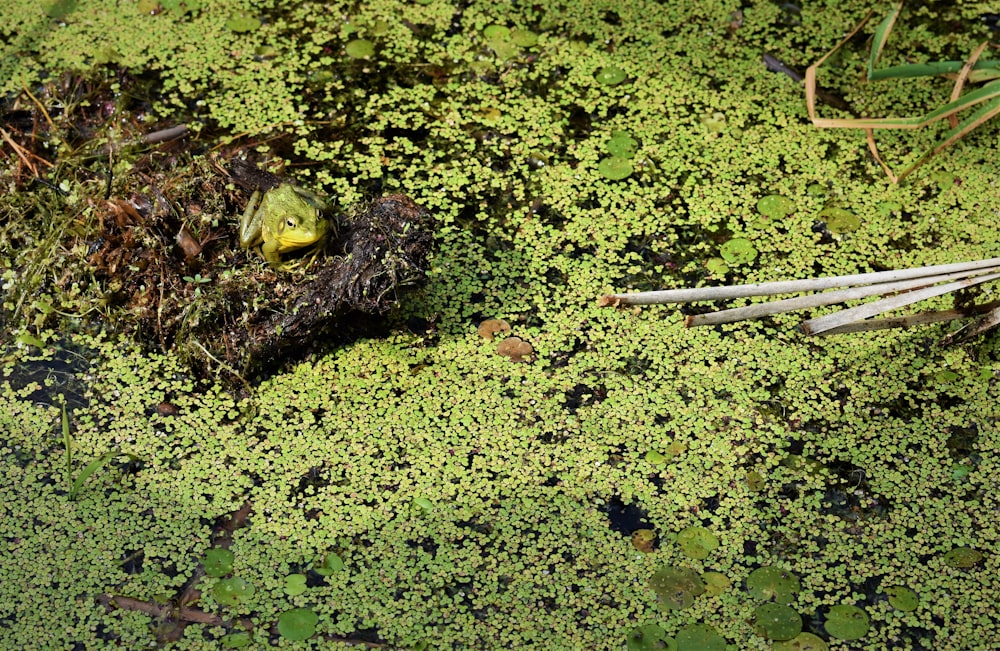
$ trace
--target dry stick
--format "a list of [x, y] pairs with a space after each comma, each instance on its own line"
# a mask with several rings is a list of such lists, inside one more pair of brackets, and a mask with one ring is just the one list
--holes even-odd
[[757, 284], [668, 290], [606, 295], [599, 300], [600, 305], [643, 305], [669, 303], [683, 303], [697, 301], [714, 301], [745, 297], [794, 293], [810, 291], [818, 291], [835, 288], [898, 281], [957, 272], [977, 270], [989, 271], [1000, 266], [1000, 257], [992, 259], [889, 271], [790, 281], [777, 281]]
[[[996, 309], [1000, 303], [994, 302], [987, 304], [971, 306], [970, 308], [935, 311], [903, 316], [868, 320], [853, 323], [823, 332], [822, 336], [837, 334], [896, 328], [906, 328], [918, 325], [926, 325], [968, 317], [972, 315], [987, 313], [991, 314], [995, 312], [1000, 314], [1000, 310]], [[944, 344], [950, 335], [940, 342]], [[963, 332], [964, 327], [955, 333]]]
[[929, 285], [956, 280], [984, 273], [984, 270], [969, 270], [948, 274], [922, 277], [901, 281], [851, 287], [828, 292], [736, 308], [705, 314], [689, 316], [684, 322], [688, 326], [715, 325], [787, 312], [795, 310], [806, 309], [877, 295], [884, 295], [911, 290]]
[[816, 335], [857, 321], [861, 321], [875, 315], [927, 299], [985, 282], [1000, 278], [1000, 272], [984, 276], [979, 276], [959, 281], [912, 291], [902, 295], [847, 309], [828, 315], [809, 320], [800, 325], [800, 329], [807, 335]]

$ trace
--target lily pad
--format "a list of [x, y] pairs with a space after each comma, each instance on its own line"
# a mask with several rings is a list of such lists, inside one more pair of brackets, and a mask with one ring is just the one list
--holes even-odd
[[852, 605], [840, 604], [831, 607], [826, 617], [825, 628], [829, 635], [836, 638], [846, 640], [853, 640], [862, 638], [867, 634], [870, 628], [870, 621], [866, 612], [860, 608]]
[[691, 558], [702, 560], [706, 558], [719, 546], [719, 542], [717, 538], [711, 531], [704, 527], [698, 526], [691, 526], [682, 530], [677, 537], [677, 542], [681, 548], [682, 553]]
[[839, 234], [856, 231], [860, 227], [861, 221], [859, 217], [852, 212], [839, 208], [827, 208], [820, 212], [820, 218], [824, 220], [828, 229], [832, 232]]
[[742, 264], [749, 263], [755, 260], [758, 254], [757, 250], [750, 241], [744, 238], [734, 238], [722, 244], [719, 251], [722, 258], [729, 264]]
[[657, 534], [651, 529], [638, 529], [632, 533], [631, 541], [634, 548], [644, 553], [651, 553], [654, 551]]
[[750, 471], [746, 473], [746, 484], [750, 491], [759, 492], [765, 489], [766, 483], [762, 475], [756, 471]]
[[240, 33], [255, 31], [261, 27], [262, 21], [256, 17], [241, 13], [235, 13], [225, 23], [226, 28], [233, 32]]
[[632, 163], [628, 158], [617, 156], [611, 156], [600, 160], [597, 168], [600, 175], [610, 180], [621, 180], [626, 178], [632, 174], [634, 170]]
[[656, 593], [660, 607], [665, 610], [681, 610], [689, 607], [694, 603], [694, 599], [705, 592], [705, 585], [700, 576], [690, 568], [674, 566], [665, 566], [656, 572], [650, 580], [650, 588]]
[[634, 158], [638, 148], [639, 142], [631, 136], [629, 132], [616, 130], [612, 132], [611, 138], [606, 142], [607, 151], [613, 156], [629, 159]]
[[348, 42], [345, 46], [345, 52], [349, 57], [359, 59], [367, 59], [373, 57], [375, 50], [375, 46], [373, 42], [366, 39], [355, 39]]
[[220, 638], [219, 642], [222, 647], [233, 649], [245, 648], [251, 644], [253, 639], [250, 633], [245, 631], [230, 633]]
[[730, 588], [732, 584], [731, 580], [725, 575], [721, 573], [712, 571], [702, 573], [702, 578], [706, 586], [705, 594], [709, 596], [718, 596]]
[[747, 590], [753, 597], [780, 602], [788, 602], [800, 589], [800, 583], [798, 577], [790, 572], [774, 566], [766, 566], [754, 570], [747, 579]]
[[212, 589], [213, 596], [218, 603], [227, 606], [235, 606], [249, 601], [253, 596], [255, 592], [254, 586], [250, 583], [238, 577], [233, 577], [219, 580]]
[[725, 651], [727, 646], [725, 640], [711, 626], [703, 624], [694, 624], [681, 629], [678, 633], [676, 638], [678, 651]]
[[315, 632], [315, 628], [318, 622], [318, 615], [310, 609], [306, 608], [296, 608], [283, 612], [278, 619], [277, 628], [280, 635], [286, 639], [291, 640], [305, 640], [312, 636]]
[[292, 574], [286, 577], [284, 591], [286, 595], [295, 596], [304, 593], [307, 588], [307, 577], [303, 574]]
[[648, 450], [645, 456], [645, 460], [650, 463], [654, 465], [665, 465], [668, 460], [666, 456], [659, 452], [655, 450]]
[[828, 651], [828, 644], [821, 638], [811, 633], [803, 632], [789, 640], [781, 641], [776, 641], [772, 646], [772, 651]]
[[794, 201], [781, 195], [774, 194], [764, 196], [759, 199], [756, 206], [759, 213], [767, 217], [774, 219], [780, 219], [795, 211], [796, 207]]
[[790, 640], [802, 631], [802, 619], [798, 612], [786, 605], [772, 602], [760, 605], [756, 608], [754, 630], [757, 635], [774, 640]]
[[956, 547], [945, 553], [943, 559], [948, 566], [955, 568], [970, 568], [982, 561], [983, 557], [982, 553], [969, 547]]
[[345, 564], [338, 554], [330, 552], [323, 557], [322, 563], [315, 564], [314, 569], [316, 572], [322, 576], [329, 576], [337, 572], [344, 570]]
[[613, 66], [607, 66], [602, 68], [595, 73], [595, 79], [601, 84], [611, 86], [617, 85], [623, 82], [626, 78], [626, 72], [620, 68]]
[[899, 610], [906, 612], [915, 610], [919, 604], [919, 600], [917, 594], [912, 590], [904, 586], [889, 586], [885, 590], [890, 605]]
[[234, 553], [227, 549], [219, 548], [214, 548], [207, 551], [202, 562], [206, 575], [215, 578], [220, 578], [232, 572], [235, 559]]
[[647, 624], [635, 628], [629, 633], [626, 639], [626, 646], [629, 651], [674, 651], [678, 648], [675, 640], [667, 635], [663, 628], [656, 624]]

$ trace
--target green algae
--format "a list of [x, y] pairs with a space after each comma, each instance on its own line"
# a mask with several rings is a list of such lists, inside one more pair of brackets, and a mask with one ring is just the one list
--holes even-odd
[[[588, 306], [595, 288], [682, 286], [703, 279], [704, 263], [728, 237], [743, 235], [759, 196], [778, 192], [800, 205], [773, 231], [753, 232], [757, 266], [732, 268], [756, 281], [995, 255], [994, 197], [972, 189], [989, 186], [982, 145], [971, 141], [941, 159], [962, 181], [943, 190], [935, 177], [888, 189], [855, 141], [801, 125], [801, 89], [765, 70], [745, 46], [766, 44], [787, 55], [838, 37], [867, 7], [803, 8], [798, 27], [783, 23], [778, 5], [754, 5], [730, 34], [731, 6], [617, 7], [619, 26], [609, 25], [596, 7], [498, 12], [470, 4], [455, 36], [447, 36], [455, 7], [433, 2], [356, 10], [389, 23], [378, 57], [395, 76], [363, 73], [337, 53], [351, 37], [336, 21], [312, 43], [289, 35], [305, 33], [308, 7], [269, 14], [259, 29], [237, 35], [206, 30], [205, 13], [132, 17], [170, 48], [136, 38], [163, 73], [171, 107], [190, 99], [232, 130], [280, 137], [272, 125], [310, 117], [270, 153], [295, 159], [291, 169], [351, 202], [378, 187], [405, 189], [433, 206], [444, 222], [434, 281], [385, 335], [326, 350], [262, 386], [255, 401], [236, 400], [192, 378], [170, 359], [136, 354], [103, 373], [92, 406], [74, 408], [80, 458], [93, 458], [123, 440], [149, 450], [143, 471], [93, 477], [72, 510], [58, 493], [63, 471], [40, 432], [57, 435], [58, 413], [42, 398], [59, 376], [3, 391], [4, 497], [20, 511], [0, 527], [35, 563], [4, 571], [2, 612], [11, 644], [37, 647], [40, 620], [50, 646], [103, 645], [93, 631], [112, 631], [130, 649], [150, 645], [149, 617], [138, 612], [82, 607], [54, 585], [51, 567], [71, 567], [80, 594], [174, 595], [211, 543], [207, 524], [251, 498], [259, 511], [236, 539], [242, 576], [258, 588], [252, 616], [270, 627], [284, 608], [285, 575], [310, 565], [320, 550], [339, 550], [352, 567], [304, 593], [334, 636], [376, 627], [385, 644], [517, 648], [537, 644], [538, 629], [567, 648], [600, 648], [661, 614], [639, 583], [661, 562], [637, 552], [592, 513], [594, 501], [621, 490], [642, 504], [662, 532], [700, 518], [724, 542], [709, 558], [736, 580], [760, 564], [778, 564], [845, 600], [872, 574], [866, 566], [893, 567], [893, 580], [951, 600], [935, 606], [946, 625], [919, 611], [892, 619], [872, 606], [872, 633], [852, 645], [867, 649], [920, 632], [926, 647], [982, 633], [975, 606], [1000, 586], [985, 571], [940, 569], [956, 520], [970, 525], [958, 544], [986, 550], [998, 544], [986, 491], [995, 475], [995, 382], [973, 379], [998, 360], [990, 342], [950, 354], [925, 348], [927, 330], [801, 342], [788, 320], [702, 332], [680, 328], [672, 311], [602, 312]], [[779, 465], [788, 445], [806, 446], [804, 454], [863, 466], [892, 506], [888, 519], [851, 525], [819, 511], [826, 478]], [[538, 366], [498, 365], [470, 341], [470, 322], [503, 313], [542, 350]], [[716, 627], [734, 647], [750, 646], [753, 603], [741, 590], [713, 596], [705, 573], [706, 593], [680, 614]], [[656, 165], [614, 184], [593, 173], [613, 129], [628, 130]], [[975, 425], [984, 461], [959, 490], [950, 481], [954, 460], [936, 437]], [[530, 65], [520, 44], [505, 66], [481, 39], [482, 26], [506, 20], [541, 34]], [[9, 231], [14, 223], [42, 242], [44, 231], [33, 211], [18, 209], [0, 239], [23, 244], [3, 254], [3, 282], [15, 289], [27, 238]], [[830, 197], [864, 218], [852, 237], [830, 241], [808, 227]], [[26, 319], [47, 355], [57, 319], [25, 302]], [[226, 629], [193, 626], [181, 642], [189, 648], [213, 648]], [[636, 82], [599, 86], [593, 71], [617, 63]], [[641, 460], [672, 441], [686, 450], [658, 468]], [[748, 501], [739, 481], [752, 466], [768, 480]], [[927, 95], [864, 98], [888, 108], [938, 99]], [[218, 57], [207, 72], [187, 48], [201, 39]], [[51, 35], [53, 47], [91, 28], [72, 20]], [[439, 505], [430, 517], [414, 517], [408, 506], [422, 495]], [[166, 398], [181, 404], [179, 417], [149, 415]], [[960, 377], [943, 386], [933, 380], [945, 358]], [[95, 13], [91, 34], [117, 33], [118, 25]], [[89, 181], [58, 178], [84, 204]], [[0, 67], [23, 66], [31, 89], [34, 60], [7, 57]], [[624, 545], [633, 558], [608, 568], [607, 556]], [[820, 610], [819, 598], [800, 591], [802, 613]], [[687, 622], [667, 612], [661, 625], [673, 635]], [[123, 37], [116, 56], [140, 57]], [[699, 118], [717, 113], [723, 118], [709, 131]], [[972, 573], [979, 583], [972, 590], [955, 581]], [[471, 67], [476, 57], [489, 59], [480, 76]], [[525, 631], [510, 630], [509, 621], [529, 621]], [[255, 61], [260, 46], [278, 55]], [[802, 633], [803, 648], [823, 648]], [[17, 93], [20, 74], [4, 78]]]

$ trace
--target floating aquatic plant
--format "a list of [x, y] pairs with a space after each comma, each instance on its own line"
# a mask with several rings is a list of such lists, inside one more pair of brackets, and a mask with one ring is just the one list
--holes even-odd
[[694, 599], [705, 592], [705, 584], [695, 570], [686, 567], [666, 566], [657, 571], [650, 580], [650, 587], [657, 596], [658, 603], [664, 610], [681, 610], [689, 607], [694, 603]]

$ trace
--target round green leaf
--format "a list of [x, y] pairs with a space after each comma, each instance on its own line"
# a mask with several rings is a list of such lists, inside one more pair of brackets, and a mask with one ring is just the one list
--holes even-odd
[[226, 22], [225, 26], [230, 30], [237, 33], [241, 33], [254, 31], [260, 28], [262, 24], [261, 19], [241, 13], [233, 14]]
[[359, 59], [367, 59], [373, 57], [375, 50], [375, 46], [373, 42], [366, 39], [355, 39], [348, 42], [345, 46], [345, 52], [349, 57]]
[[915, 610], [919, 604], [919, 600], [917, 594], [912, 590], [903, 586], [889, 586], [885, 590], [890, 605], [899, 610], [906, 612]]
[[514, 29], [510, 31], [511, 41], [519, 47], [531, 47], [537, 44], [538, 39], [538, 35], [530, 30], [522, 29]]
[[666, 566], [657, 571], [650, 580], [650, 587], [657, 596], [660, 607], [666, 610], [680, 610], [690, 607], [693, 603], [695, 598], [705, 592], [705, 584], [697, 573], [690, 568], [673, 566]]
[[709, 596], [718, 596], [730, 588], [732, 584], [731, 580], [725, 575], [721, 573], [712, 571], [703, 572], [702, 578], [706, 586], [705, 593]]
[[598, 164], [598, 173], [602, 176], [610, 180], [621, 180], [626, 178], [632, 174], [634, 170], [631, 161], [627, 158], [616, 156], [611, 156], [601, 160]]
[[618, 67], [611, 66], [607, 66], [597, 71], [594, 78], [601, 84], [611, 86], [617, 85], [623, 82], [626, 78], [626, 72]]
[[207, 575], [214, 578], [220, 578], [232, 572], [235, 556], [230, 550], [221, 548], [214, 548], [206, 551], [202, 564], [206, 574]]
[[318, 615], [310, 609], [306, 608], [295, 608], [284, 612], [279, 616], [277, 627], [279, 634], [283, 637], [290, 640], [305, 640], [312, 636], [315, 632], [315, 628], [318, 622]]
[[634, 158], [638, 148], [639, 142], [631, 136], [630, 132], [622, 131], [614, 131], [606, 144], [608, 152], [613, 156], [629, 159]]
[[676, 638], [678, 651], [726, 651], [726, 641], [712, 627], [704, 624], [694, 624], [681, 629], [678, 633]]
[[314, 570], [322, 576], [329, 576], [344, 569], [346, 565], [338, 554], [330, 552], [324, 556], [322, 563], [318, 563], [314, 565]]
[[720, 248], [720, 256], [729, 264], [744, 264], [749, 263], [755, 260], [758, 254], [757, 250], [750, 241], [744, 238], [734, 238], [722, 244]]
[[747, 591], [756, 598], [781, 602], [788, 602], [800, 589], [800, 582], [795, 574], [774, 566], [766, 566], [754, 570], [747, 579]]
[[795, 610], [784, 604], [770, 602], [758, 606], [755, 611], [755, 621], [754, 630], [757, 635], [774, 640], [790, 640], [800, 633], [802, 629], [802, 618]]
[[293, 574], [286, 577], [284, 592], [290, 596], [295, 596], [304, 593], [307, 588], [307, 577], [303, 574]]
[[840, 234], [855, 231], [860, 227], [861, 221], [859, 217], [849, 211], [838, 208], [827, 208], [820, 212], [820, 216], [825, 222], [827, 227], [831, 232]]
[[796, 207], [794, 201], [783, 196], [774, 194], [776, 195], [767, 195], [759, 199], [756, 206], [759, 213], [767, 217], [774, 219], [780, 219], [795, 211]]
[[811, 633], [806, 632], [802, 632], [790, 640], [773, 642], [772, 651], [828, 651], [828, 644], [821, 638]]
[[250, 583], [238, 577], [233, 577], [219, 580], [213, 588], [213, 595], [216, 601], [221, 604], [227, 606], [234, 606], [245, 603], [251, 599], [255, 592], [254, 586]]
[[703, 560], [709, 556], [719, 545], [718, 539], [711, 531], [704, 527], [698, 526], [691, 526], [682, 530], [677, 537], [677, 542], [681, 548], [682, 553], [691, 558]]
[[230, 633], [219, 639], [221, 647], [233, 649], [244, 648], [250, 645], [252, 641], [252, 635], [248, 632], [243, 631], [239, 632]]
[[980, 562], [983, 558], [982, 552], [966, 547], [956, 547], [944, 554], [943, 561], [949, 566], [955, 568], [971, 568]]
[[840, 604], [831, 607], [825, 621], [825, 629], [830, 636], [840, 639], [849, 640], [860, 639], [868, 633], [870, 626], [869, 617], [865, 611], [853, 605]]
[[626, 644], [628, 651], [675, 651], [677, 647], [675, 642], [658, 624], [648, 624], [632, 629], [626, 639]]

